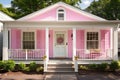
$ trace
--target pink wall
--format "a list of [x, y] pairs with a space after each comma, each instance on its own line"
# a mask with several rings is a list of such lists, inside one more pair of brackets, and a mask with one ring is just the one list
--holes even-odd
[[85, 44], [84, 40], [85, 42], [84, 37], [84, 30], [77, 30], [76, 33], [76, 48], [79, 49], [84, 49], [85, 45], [84, 42]]
[[53, 8], [52, 10], [48, 10], [48, 11], [41, 14], [39, 14], [29, 19], [29, 20], [34, 21], [41, 21], [39, 20], [44, 21], [56, 21], [57, 19], [57, 14], [56, 16], [57, 12], [57, 9], [60, 7], [61, 9], [62, 7], [65, 11], [66, 15], [66, 21], [91, 21], [96, 20], [84, 15], [71, 10], [71, 9], [66, 8], [64, 7], [59, 6], [59, 7]]
[[37, 49], [45, 49], [45, 30], [37, 30], [37, 44], [36, 42], [37, 46]]
[[11, 29], [11, 49], [21, 49], [21, 30], [17, 29]]
[[100, 49], [101, 48], [103, 52], [107, 49], [110, 49], [110, 30], [102, 30], [100, 31], [101, 33], [100, 45]]
[[73, 48], [73, 41], [71, 37], [72, 31], [73, 30], [68, 30], [68, 57], [71, 58], [72, 58]]
[[50, 30], [49, 33], [50, 37], [49, 38], [49, 56], [52, 57], [53, 57], [53, 30]]

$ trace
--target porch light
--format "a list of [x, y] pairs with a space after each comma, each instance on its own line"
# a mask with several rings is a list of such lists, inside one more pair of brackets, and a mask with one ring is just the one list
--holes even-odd
[[50, 35], [49, 33], [49, 37], [50, 39]]
[[73, 34], [72, 32], [71, 37], [73, 40]]

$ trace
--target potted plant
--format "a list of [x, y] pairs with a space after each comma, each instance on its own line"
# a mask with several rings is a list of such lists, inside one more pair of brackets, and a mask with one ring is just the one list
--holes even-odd
[[44, 73], [44, 70], [43, 66], [38, 67], [36, 68], [36, 72], [42, 74]]
[[80, 65], [78, 70], [79, 72], [79, 74], [88, 74], [88, 70], [89, 71], [87, 66], [81, 65]]

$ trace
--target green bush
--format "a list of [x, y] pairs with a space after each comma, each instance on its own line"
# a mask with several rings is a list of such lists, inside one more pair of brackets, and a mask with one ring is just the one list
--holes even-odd
[[103, 64], [98, 64], [98, 69], [104, 71], [107, 69], [108, 65], [107, 63], [101, 63]]
[[15, 62], [11, 60], [8, 60], [3, 62], [4, 66], [3, 64], [3, 70], [7, 71], [11, 71], [14, 70], [15, 66]]
[[2, 61], [0, 61], [0, 70], [3, 70], [4, 62]]
[[88, 70], [88, 67], [83, 65], [81, 65], [80, 64], [79, 69]]
[[18, 70], [21, 71], [25, 71], [26, 67], [26, 64], [22, 63], [18, 64]]
[[96, 64], [89, 64], [89, 69], [94, 69], [94, 70], [98, 68], [98, 65]]
[[37, 67], [36, 70], [36, 72], [43, 72], [44, 68], [41, 66], [42, 67]]
[[37, 65], [35, 62], [31, 62], [29, 66], [30, 71], [36, 71]]
[[119, 65], [117, 61], [112, 61], [110, 65], [110, 68], [112, 71], [116, 71], [114, 70], [119, 69]]

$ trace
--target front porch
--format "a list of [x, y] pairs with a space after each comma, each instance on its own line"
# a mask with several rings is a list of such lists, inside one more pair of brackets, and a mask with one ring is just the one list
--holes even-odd
[[[15, 22], [15, 24], [12, 22], [6, 22], [6, 24], [3, 31], [4, 32], [3, 43], [3, 60], [13, 59], [14, 60], [43, 60], [43, 58], [45, 55], [48, 62], [49, 60], [49, 58], [57, 58], [61, 57], [66, 58], [70, 58], [74, 61], [76, 57], [80, 60], [118, 60], [117, 49], [117, 30], [115, 26], [115, 25], [110, 24], [101, 22], [98, 23], [94, 22], [69, 22], [55, 22], [57, 23], [51, 22], [23, 22], [25, 23], [21, 22], [17, 21], [19, 22]], [[102, 25], [105, 24], [104, 26]], [[62, 37], [62, 41], [61, 39]]]

